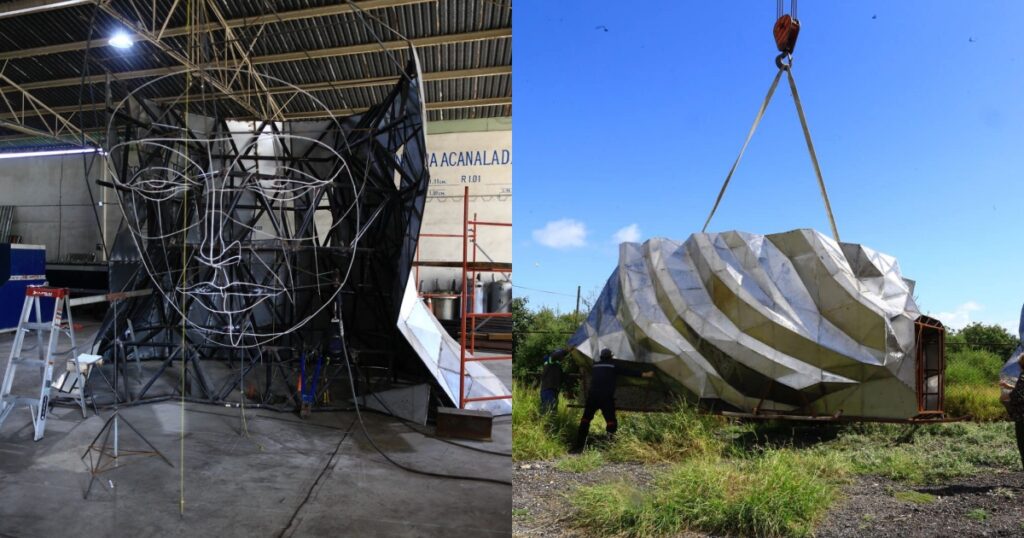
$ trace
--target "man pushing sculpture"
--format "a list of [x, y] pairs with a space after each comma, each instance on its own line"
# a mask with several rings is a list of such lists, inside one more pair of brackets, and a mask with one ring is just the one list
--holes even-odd
[[586, 400], [583, 414], [575, 442], [570, 452], [576, 454], [581, 453], [584, 447], [589, 433], [590, 423], [599, 409], [606, 423], [606, 430], [610, 437], [614, 436], [618, 425], [616, 417], [614, 396], [617, 382], [617, 376], [621, 374], [631, 377], [640, 377], [649, 378], [655, 376], [653, 371], [642, 372], [615, 365], [613, 361], [613, 353], [607, 348], [601, 350], [598, 360], [593, 366], [591, 380]]

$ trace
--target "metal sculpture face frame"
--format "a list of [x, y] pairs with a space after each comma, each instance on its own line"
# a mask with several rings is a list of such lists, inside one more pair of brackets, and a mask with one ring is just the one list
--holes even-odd
[[[655, 364], [684, 394], [723, 409], [755, 413], [907, 419], [942, 410], [942, 324], [921, 315], [913, 299], [913, 282], [903, 278], [895, 258], [856, 244], [839, 243], [813, 230], [796, 230], [766, 236], [737, 232], [694, 234], [683, 243], [658, 238], [642, 243], [622, 243], [619, 263], [586, 321], [570, 340], [581, 360], [592, 359], [600, 348], [610, 348], [618, 359]], [[918, 341], [936, 344], [927, 348]]]
[[[353, 354], [392, 353], [401, 346], [396, 324], [415, 252], [429, 178], [426, 164], [422, 93], [417, 67], [412, 64], [384, 102], [358, 116], [303, 122], [231, 121], [214, 115], [216, 108], [202, 101], [160, 108], [142, 100], [126, 99], [116, 107], [110, 126], [108, 156], [114, 187], [126, 218], [114, 244], [111, 260], [111, 291], [154, 288], [153, 296], [125, 301], [108, 315], [97, 339], [101, 350], [110, 353], [130, 323], [135, 358], [165, 358], [163, 367], [128, 399], [139, 401], [175, 357], [192, 365], [204, 401], [222, 401], [243, 379], [213, 384], [201, 367], [202, 359], [239, 357], [246, 372], [270, 350], [281, 360], [340, 336]], [[269, 393], [274, 377], [269, 368], [265, 381]], [[282, 379], [286, 393], [291, 381]]]

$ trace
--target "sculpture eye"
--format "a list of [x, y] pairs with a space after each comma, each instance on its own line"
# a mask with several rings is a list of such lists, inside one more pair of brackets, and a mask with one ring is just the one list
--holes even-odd
[[186, 190], [193, 181], [181, 172], [170, 168], [153, 168], [143, 169], [123, 183], [127, 187], [137, 194], [150, 201], [159, 202], [165, 201], [178, 196]]

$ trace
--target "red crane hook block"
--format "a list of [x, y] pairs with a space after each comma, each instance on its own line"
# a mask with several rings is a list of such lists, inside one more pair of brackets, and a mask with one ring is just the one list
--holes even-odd
[[788, 54], [792, 54], [795, 47], [800, 28], [800, 22], [787, 14], [782, 16], [776, 21], [773, 31], [775, 41], [778, 49], [781, 53]]

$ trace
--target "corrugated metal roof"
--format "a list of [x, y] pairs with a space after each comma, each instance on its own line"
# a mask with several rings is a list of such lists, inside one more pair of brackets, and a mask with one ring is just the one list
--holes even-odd
[[[366, 15], [360, 11], [311, 16], [296, 11], [322, 8], [336, 10], [339, 0], [221, 0], [216, 4], [226, 20], [266, 17], [262, 25], [237, 26], [231, 32], [252, 58], [261, 58], [255, 67], [258, 72], [297, 86], [320, 85], [312, 95], [332, 109], [364, 109], [380, 101], [389, 89], [386, 78], [399, 76], [410, 55], [406, 50], [381, 51], [377, 43], [440, 37], [439, 41], [417, 49], [426, 81], [425, 88], [431, 120], [511, 116], [511, 0], [370, 0], [354, 4], [366, 6]], [[126, 52], [105, 45], [109, 35], [123, 24], [93, 4], [0, 19], [0, 57], [8, 62], [3, 73], [18, 85], [26, 85], [32, 95], [89, 130], [105, 125], [104, 112], [77, 112], [80, 103], [102, 103], [107, 90], [102, 78], [104, 71], [117, 75], [153, 69], [181, 70], [181, 65], [157, 46], [141, 41]], [[112, 0], [111, 6], [126, 18], [160, 26], [174, 0]], [[184, 76], [177, 74], [148, 84], [142, 94], [155, 99], [179, 95], [184, 91]], [[138, 76], [112, 83], [110, 89], [114, 102], [155, 78]], [[283, 98], [287, 113], [309, 113], [322, 108], [308, 97]], [[93, 45], [52, 53], [23, 54], [26, 49], [82, 42], [92, 37]], [[188, 37], [173, 32], [161, 42], [171, 50], [187, 56]], [[40, 142], [22, 135], [12, 142], [13, 131], [0, 129], [0, 146]], [[184, 2], [174, 12], [167, 27], [174, 30], [185, 24]], [[226, 33], [220, 30], [204, 34], [214, 50], [223, 45]], [[504, 66], [509, 69], [470, 77], [456, 72]], [[244, 107], [227, 100], [218, 100], [218, 108], [246, 115]], [[503, 35], [467, 40], [466, 33], [503, 30]], [[9, 110], [0, 102], [0, 119], [9, 119]], [[84, 75], [97, 78], [97, 83], [80, 84]], [[345, 87], [322, 88], [325, 83], [345, 82]], [[27, 118], [24, 124], [31, 127], [39, 123]], [[16, 93], [0, 84], [8, 97]], [[293, 53], [282, 62], [280, 57], [266, 58]], [[329, 56], [322, 49], [333, 49]], [[151, 16], [155, 5], [157, 18]]]

